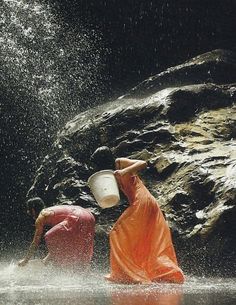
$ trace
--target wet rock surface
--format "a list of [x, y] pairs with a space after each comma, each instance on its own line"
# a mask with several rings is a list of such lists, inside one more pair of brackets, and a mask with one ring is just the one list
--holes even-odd
[[46, 156], [36, 174], [34, 182], [28, 193], [28, 197], [41, 196], [47, 204], [78, 204], [84, 207], [91, 207], [97, 218], [97, 245], [107, 248], [107, 235], [111, 226], [128, 204], [123, 196], [120, 205], [116, 208], [101, 210], [96, 204], [87, 184], [87, 179], [94, 171], [90, 162], [90, 156], [95, 149], [102, 145], [108, 145], [117, 157], [125, 156], [150, 160], [153, 166], [141, 173], [144, 182], [158, 201], [172, 230], [173, 237], [181, 264], [186, 271], [199, 273], [210, 272], [214, 274], [225, 273], [235, 275], [236, 265], [235, 253], [236, 239], [235, 219], [236, 183], [236, 54], [222, 50], [216, 50], [201, 55], [179, 66], [171, 68], [145, 81], [117, 100], [99, 106], [79, 114], [65, 125], [58, 135], [51, 152]]

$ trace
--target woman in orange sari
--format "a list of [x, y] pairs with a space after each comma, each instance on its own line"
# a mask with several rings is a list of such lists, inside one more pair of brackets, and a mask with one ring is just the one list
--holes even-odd
[[[173, 245], [169, 227], [155, 198], [152, 196], [139, 177], [137, 172], [147, 167], [147, 162], [139, 160], [133, 160], [126, 158], [119, 158], [115, 160], [115, 171], [114, 173], [120, 188], [126, 196], [129, 202], [129, 206], [118, 219], [110, 233], [110, 273], [106, 278], [111, 281], [119, 283], [142, 283], [161, 282], [184, 283], [184, 277], [182, 270], [178, 266], [175, 251]], [[101, 147], [96, 150], [92, 156], [92, 160], [98, 164], [103, 165], [103, 170], [110, 158], [111, 153], [108, 147]]]

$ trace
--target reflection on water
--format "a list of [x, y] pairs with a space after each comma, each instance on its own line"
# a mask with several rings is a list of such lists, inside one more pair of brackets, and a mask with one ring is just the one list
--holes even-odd
[[203, 278], [189, 277], [184, 285], [166, 284], [138, 285], [120, 285], [107, 282], [103, 279], [103, 273], [77, 274], [55, 270], [50, 267], [45, 268], [39, 261], [34, 261], [24, 268], [19, 268], [13, 263], [0, 263], [0, 305], [72, 305], [135, 305], [232, 305], [236, 304], [236, 279], [210, 278]]
[[136, 289], [138, 287], [133, 287], [133, 289], [126, 290], [122, 290], [115, 293], [113, 291], [111, 295], [112, 304], [117, 305], [179, 305], [181, 304], [182, 296], [182, 292], [180, 291], [172, 291], [174, 290], [166, 291], [161, 291], [160, 287], [150, 288], [146, 289], [146, 290], [139, 287]]

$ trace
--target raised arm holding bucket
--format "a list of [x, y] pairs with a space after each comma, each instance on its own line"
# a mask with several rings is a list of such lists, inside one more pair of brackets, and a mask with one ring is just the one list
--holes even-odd
[[[126, 158], [119, 158], [114, 161], [115, 169], [114, 174], [120, 188], [127, 198], [129, 202], [129, 206], [118, 219], [110, 233], [110, 274], [106, 277], [109, 281], [124, 283], [147, 283], [163, 281], [165, 282], [184, 283], [184, 276], [182, 271], [178, 266], [169, 228], [167, 224], [156, 200], [147, 189], [137, 174], [138, 171], [146, 168], [147, 164], [145, 161], [137, 160], [133, 160]], [[101, 147], [96, 150], [92, 156], [92, 160], [99, 165], [99, 171], [107, 167], [107, 160], [111, 161], [112, 157], [111, 150], [107, 147]]]

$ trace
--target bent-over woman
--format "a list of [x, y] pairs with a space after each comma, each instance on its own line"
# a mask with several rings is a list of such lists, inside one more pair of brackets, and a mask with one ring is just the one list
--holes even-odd
[[[142, 283], [159, 282], [184, 283], [184, 276], [182, 271], [178, 265], [169, 227], [156, 200], [147, 189], [138, 175], [138, 171], [146, 168], [147, 164], [145, 161], [137, 160], [133, 160], [126, 158], [119, 158], [115, 160], [115, 174], [119, 187], [126, 196], [129, 202], [129, 206], [118, 219], [115, 224], [109, 235], [110, 245], [110, 273], [106, 278], [111, 281], [119, 283]], [[91, 159], [95, 163], [100, 165], [99, 169], [103, 169], [111, 164], [111, 150], [107, 147], [99, 147], [93, 154]]]

